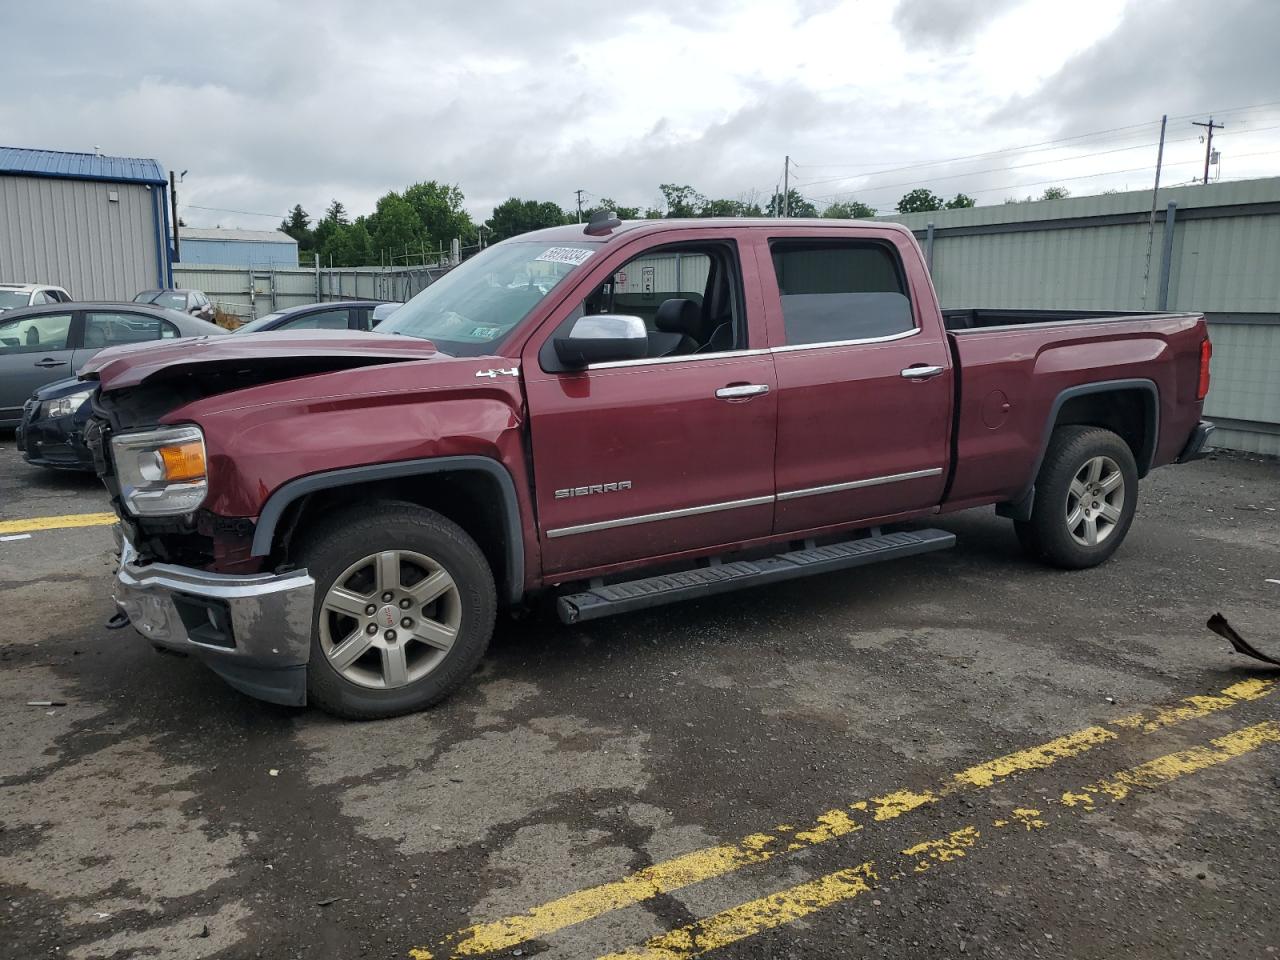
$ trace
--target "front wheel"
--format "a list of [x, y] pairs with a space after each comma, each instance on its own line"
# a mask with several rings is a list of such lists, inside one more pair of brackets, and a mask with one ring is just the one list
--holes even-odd
[[473, 672], [487, 648], [495, 620], [496, 596], [491, 571], [481, 550], [466, 532], [439, 513], [409, 504], [389, 503], [332, 517], [310, 532], [300, 554], [316, 584], [308, 690], [309, 698], [327, 712], [354, 720], [383, 718], [421, 710], [451, 694]]
[[1080, 569], [1095, 566], [1107, 560], [1117, 549], [1129, 530], [1136, 509], [1138, 477], [1133, 454], [1125, 440], [1107, 429], [1085, 426], [1063, 426], [1054, 431], [1037, 480], [1031, 519], [1015, 523], [1016, 534], [1025, 550], [1036, 559], [1061, 568]]

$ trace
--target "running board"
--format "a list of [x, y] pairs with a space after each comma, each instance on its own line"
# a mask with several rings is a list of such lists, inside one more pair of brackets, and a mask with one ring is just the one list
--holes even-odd
[[936, 528], [880, 535], [788, 552], [757, 560], [739, 560], [681, 572], [607, 585], [594, 586], [586, 591], [562, 596], [557, 600], [557, 612], [563, 623], [574, 623], [669, 603], [895, 559], [953, 547], [956, 539], [954, 534]]

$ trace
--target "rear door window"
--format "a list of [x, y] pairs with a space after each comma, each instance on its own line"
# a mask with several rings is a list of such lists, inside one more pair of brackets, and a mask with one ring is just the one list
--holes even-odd
[[173, 336], [171, 325], [158, 317], [130, 312], [87, 312], [85, 320], [84, 349], [98, 349], [113, 346], [146, 342], [160, 339], [166, 335]]
[[303, 330], [310, 329], [333, 330], [345, 330], [349, 328], [350, 320], [350, 311], [346, 308], [337, 309], [312, 313], [284, 323], [276, 329], [289, 330]]
[[776, 240], [771, 243], [771, 254], [781, 301], [787, 345], [819, 344], [884, 338], [908, 333], [916, 329], [911, 305], [898, 255], [885, 244], [829, 239]]

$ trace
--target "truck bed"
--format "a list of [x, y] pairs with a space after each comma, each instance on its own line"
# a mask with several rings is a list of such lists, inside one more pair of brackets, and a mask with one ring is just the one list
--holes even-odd
[[950, 332], [1026, 325], [1163, 316], [1148, 312], [1005, 309], [957, 308], [941, 310], [945, 327]]
[[1054, 423], [1108, 423], [1133, 444], [1140, 474], [1175, 459], [1198, 422], [1200, 407], [1196, 400], [1201, 341], [1206, 337], [1201, 314], [1010, 310], [944, 310], [957, 384], [953, 474], [942, 509], [953, 510], [986, 503], [1018, 500], [1036, 473]]

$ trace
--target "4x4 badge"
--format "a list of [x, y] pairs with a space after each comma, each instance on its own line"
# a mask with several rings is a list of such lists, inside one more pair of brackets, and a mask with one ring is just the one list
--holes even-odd
[[483, 377], [496, 378], [500, 375], [519, 377], [519, 367], [511, 368], [500, 368], [476, 371], [475, 377]]

